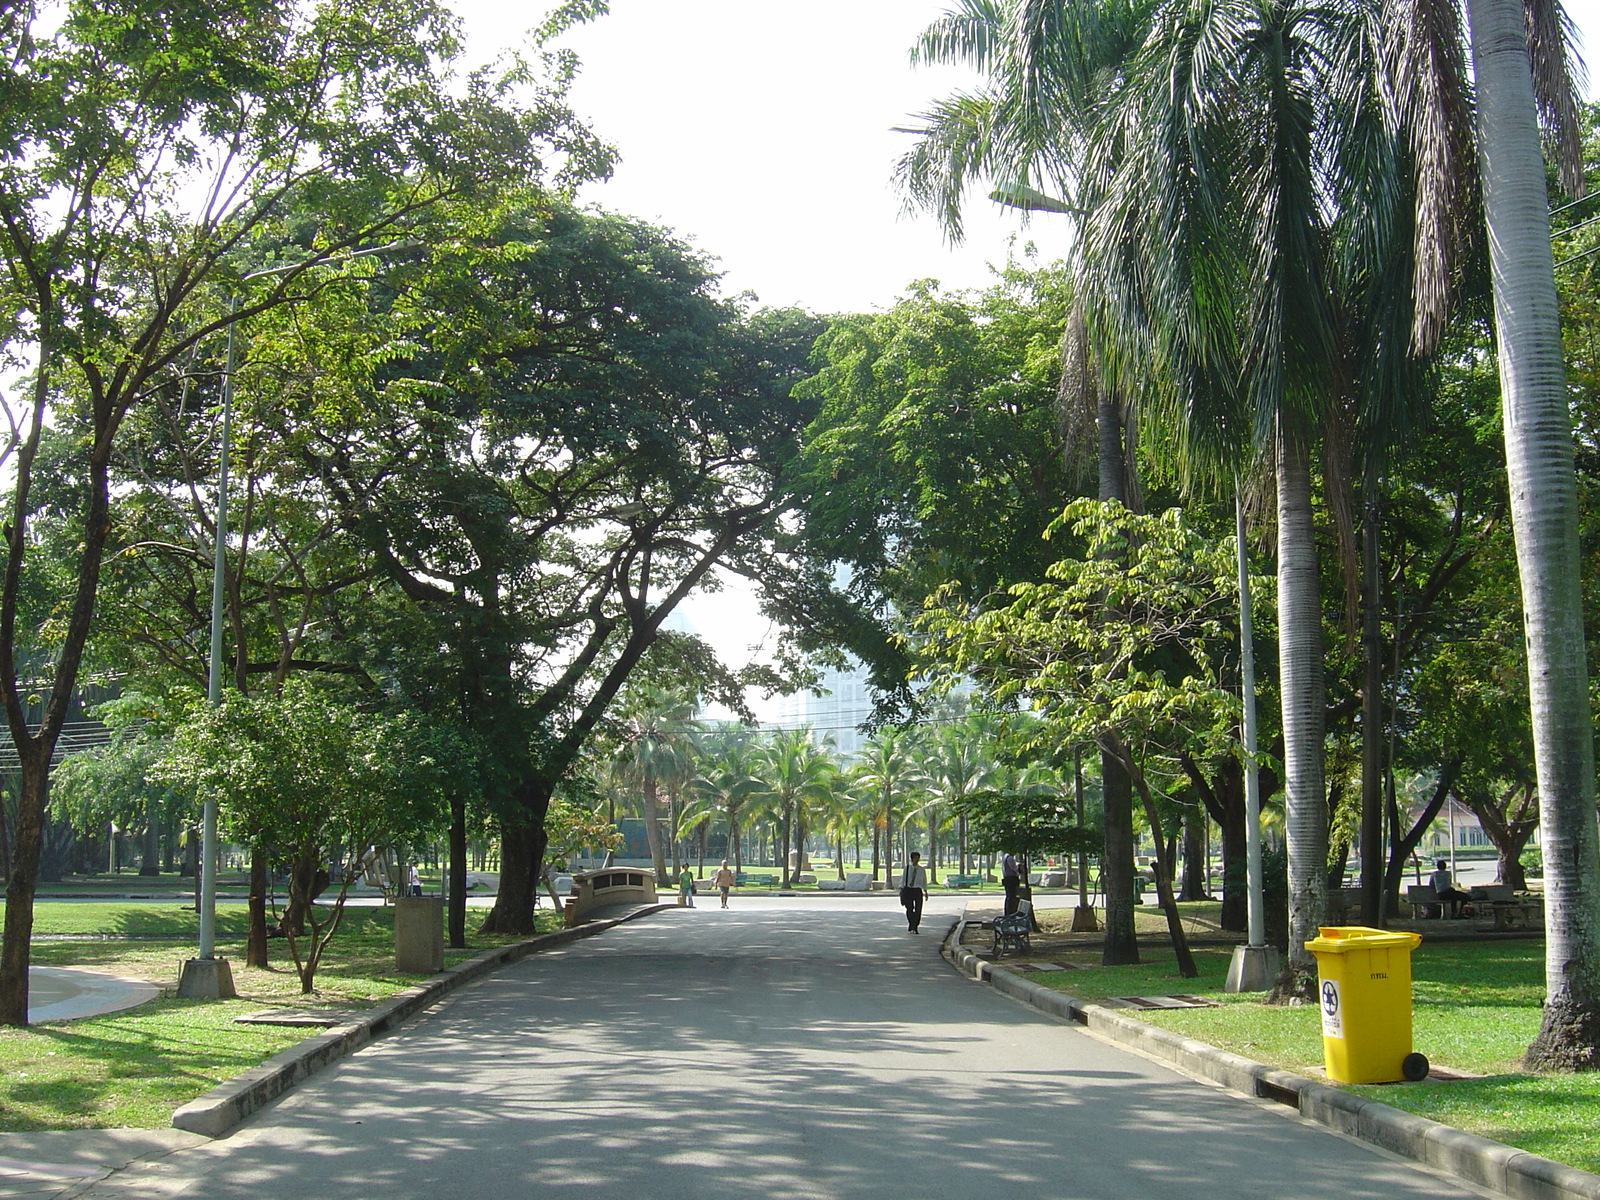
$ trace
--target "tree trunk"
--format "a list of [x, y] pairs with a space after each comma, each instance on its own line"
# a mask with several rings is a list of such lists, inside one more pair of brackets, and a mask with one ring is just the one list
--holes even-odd
[[657, 782], [653, 775], [646, 773], [642, 781], [641, 791], [647, 839], [658, 886], [668, 886], [669, 880], [659, 820], [659, 809], [657, 797]]
[[1600, 832], [1596, 822], [1593, 747], [1583, 620], [1573, 444], [1550, 241], [1548, 202], [1522, 5], [1511, 0], [1469, 0], [1484, 211], [1488, 226], [1509, 488], [1522, 594], [1536, 768], [1540, 795], [1546, 919], [1546, 993], [1541, 1028], [1527, 1055], [1532, 1069], [1589, 1069], [1600, 1067]]
[[[1155, 831], [1154, 846], [1156, 860], [1154, 874], [1158, 900], [1165, 916], [1180, 976], [1184, 978], [1195, 978], [1199, 972], [1190, 950], [1172, 889], [1172, 865], [1168, 851], [1160, 834], [1159, 814], [1144, 778], [1129, 771], [1129, 777], [1138, 792], [1148, 822]], [[1128, 760], [1122, 759], [1126, 771]]]
[[670, 865], [671, 873], [669, 878], [675, 881], [681, 873], [680, 850], [680, 842], [676, 801], [676, 791], [669, 788], [667, 794], [668, 834], [671, 861]]
[[467, 853], [465, 797], [458, 793], [452, 793], [450, 800], [451, 817], [448, 835], [449, 850], [447, 931], [450, 948], [464, 948], [466, 944], [465, 924], [467, 893]]
[[47, 802], [49, 750], [40, 755], [38, 745], [18, 744], [22, 781], [21, 794], [18, 801], [11, 874], [7, 887], [3, 931], [0, 942], [0, 1025], [26, 1026], [29, 989], [28, 976], [39, 853], [43, 835], [43, 816]]
[[791, 832], [794, 820], [793, 803], [785, 803], [782, 810], [778, 848], [780, 883], [781, 889], [788, 889], [792, 882], [789, 864], [791, 843]]
[[[1520, 858], [1537, 826], [1537, 821], [1528, 818], [1534, 807], [1535, 795], [1531, 786], [1512, 788], [1499, 803], [1482, 796], [1469, 798], [1457, 791], [1456, 795], [1477, 817], [1486, 835], [1497, 852], [1497, 882], [1520, 891], [1526, 889], [1526, 877]], [[1518, 802], [1515, 816], [1510, 812], [1515, 797]]]
[[1447, 760], [1440, 768], [1433, 795], [1416, 822], [1408, 829], [1404, 829], [1398, 809], [1391, 798], [1390, 805], [1391, 847], [1384, 880], [1387, 913], [1398, 912], [1399, 894], [1407, 862], [1442, 807], [1453, 785], [1460, 760]]
[[248, 928], [245, 966], [266, 969], [269, 965], [269, 934], [267, 922], [268, 863], [266, 853], [253, 849], [250, 854], [249, 883], [247, 904], [248, 912]]
[[1316, 984], [1316, 963], [1304, 944], [1316, 935], [1327, 913], [1327, 811], [1324, 766], [1325, 703], [1320, 589], [1312, 505], [1308, 447], [1279, 423], [1276, 439], [1278, 506], [1279, 653], [1284, 756], [1289, 920], [1289, 944], [1283, 974], [1271, 994], [1277, 1002], [1295, 996], [1312, 999]]
[[502, 820], [500, 880], [496, 903], [481, 926], [482, 932], [501, 934], [530, 934], [534, 932], [535, 898], [545, 840], [542, 828], [526, 824], [514, 826]]
[[308, 911], [312, 903], [328, 885], [328, 877], [315, 847], [301, 851], [290, 864], [287, 904], [274, 932], [276, 936], [300, 936], [304, 933]]
[[1140, 961], [1135, 924], [1135, 850], [1133, 829], [1132, 788], [1128, 775], [1114, 755], [1102, 750], [1101, 756], [1104, 851], [1101, 866], [1101, 883], [1105, 905], [1105, 934], [1102, 951], [1102, 965], [1136, 964]]
[[1178, 898], [1183, 901], [1200, 901], [1208, 898], [1205, 887], [1206, 843], [1205, 816], [1198, 804], [1183, 816], [1183, 873], [1181, 893]]
[[1226, 931], [1243, 933], [1248, 931], [1248, 881], [1246, 873], [1247, 839], [1246, 817], [1241, 806], [1237, 813], [1230, 811], [1228, 820], [1220, 823], [1223, 867], [1223, 897], [1219, 927]]
[[159, 802], [153, 799], [147, 801], [145, 817], [145, 831], [139, 876], [158, 876], [160, 872], [160, 852], [161, 836]]

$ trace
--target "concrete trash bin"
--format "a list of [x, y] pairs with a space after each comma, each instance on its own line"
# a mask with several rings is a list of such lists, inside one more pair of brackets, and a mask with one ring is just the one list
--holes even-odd
[[396, 898], [394, 923], [396, 970], [405, 973], [435, 973], [444, 966], [443, 898], [439, 896], [401, 896]]
[[1357, 1084], [1423, 1080], [1430, 1069], [1426, 1057], [1412, 1050], [1411, 953], [1422, 939], [1419, 935], [1359, 927], [1323, 927], [1319, 936], [1304, 943], [1318, 961], [1325, 1064], [1329, 1081]]

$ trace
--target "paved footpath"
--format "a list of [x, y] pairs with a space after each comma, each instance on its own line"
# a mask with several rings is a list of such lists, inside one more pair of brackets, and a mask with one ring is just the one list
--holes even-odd
[[893, 907], [811, 906], [807, 911], [764, 906], [670, 911], [518, 963], [452, 995], [433, 1010], [304, 1085], [226, 1138], [136, 1166], [79, 1194], [99, 1200], [373, 1197], [404, 1200], [636, 1197], [661, 1200], [862, 1198], [960, 1200], [1459, 1200], [1473, 1190], [1306, 1123], [1284, 1110], [1204, 1086], [1001, 997], [956, 975], [936, 953], [949, 918], [929, 917], [920, 936], [910, 936]]

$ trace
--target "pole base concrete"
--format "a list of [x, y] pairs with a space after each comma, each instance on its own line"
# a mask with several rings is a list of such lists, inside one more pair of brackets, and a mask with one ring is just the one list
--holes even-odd
[[1277, 947], [1265, 946], [1238, 946], [1234, 948], [1225, 986], [1225, 992], [1234, 993], [1267, 991], [1271, 988], [1280, 971], [1280, 955]]
[[177, 995], [182, 998], [205, 999], [232, 999], [237, 997], [228, 961], [220, 958], [204, 959], [185, 960], [182, 968]]
[[1071, 932], [1098, 932], [1100, 928], [1097, 918], [1096, 909], [1091, 906], [1078, 906], [1074, 908], [1071, 928]]

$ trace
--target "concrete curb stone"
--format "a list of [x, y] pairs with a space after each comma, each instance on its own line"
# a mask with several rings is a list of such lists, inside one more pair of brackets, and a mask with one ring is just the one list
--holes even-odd
[[940, 951], [959, 972], [1052, 1015], [1081, 1023], [1102, 1036], [1250, 1097], [1272, 1099], [1295, 1107], [1301, 1115], [1335, 1130], [1517, 1200], [1600, 1200], [1600, 1176], [1425, 1118], [1288, 1071], [1272, 1067], [1162, 1029], [1117, 1010], [1073, 998], [981, 958], [960, 944], [966, 920], [955, 924]]
[[214, 1088], [176, 1110], [171, 1120], [172, 1127], [216, 1139], [299, 1083], [393, 1029], [445, 995], [501, 967], [529, 955], [597, 934], [624, 922], [675, 906], [659, 904], [646, 906], [616, 918], [603, 919], [485, 951], [391, 997], [363, 1014], [359, 1019], [304, 1040]]

